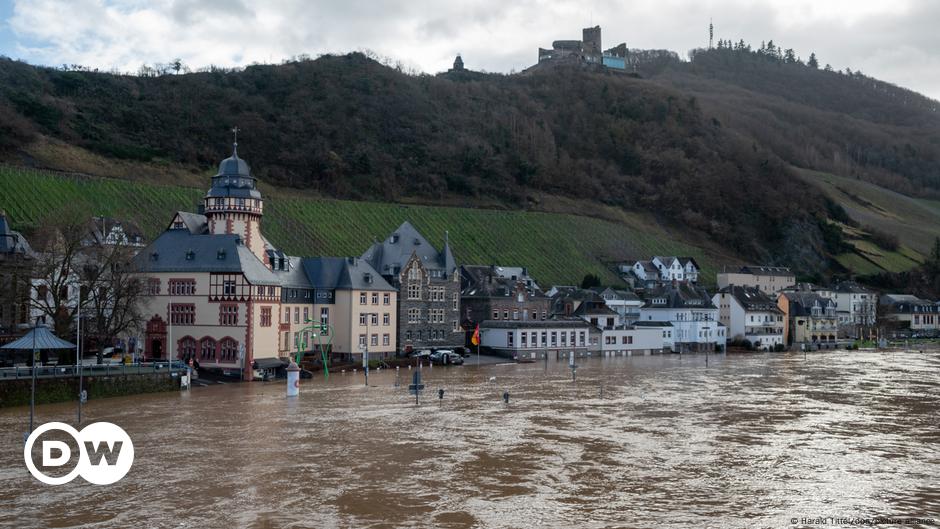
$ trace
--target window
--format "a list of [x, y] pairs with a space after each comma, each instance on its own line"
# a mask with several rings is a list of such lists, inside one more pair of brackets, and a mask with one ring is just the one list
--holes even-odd
[[238, 305], [220, 305], [220, 325], [238, 325]]
[[499, 311], [495, 309], [493, 310], [492, 319], [497, 320], [499, 319]]
[[383, 346], [387, 346], [390, 345], [390, 336], [388, 333], [384, 333], [386, 334], [383, 334], [382, 343]]
[[180, 296], [184, 295], [195, 295], [195, 280], [184, 280], [172, 279], [168, 281], [168, 294]]
[[235, 286], [235, 280], [224, 280], [223, 283], [223, 296], [231, 296], [235, 295], [236, 291]]
[[408, 286], [408, 299], [416, 300], [421, 298], [421, 289], [419, 284], [415, 283], [410, 283]]
[[372, 334], [371, 336], [370, 345], [375, 346], [379, 345], [378, 344], [378, 334]]
[[508, 320], [509, 318], [509, 313], [508, 309], [504, 309], [503, 312], [503, 318], [504, 320]]
[[187, 337], [182, 338], [179, 342], [179, 352], [182, 358], [190, 358], [195, 357], [196, 353], [196, 341], [191, 337]]
[[298, 307], [294, 307], [294, 324], [299, 324], [300, 322], [300, 308]]
[[283, 323], [290, 323], [290, 318], [291, 310], [289, 306], [283, 308], [283, 315], [284, 313]]
[[507, 332], [507, 346], [511, 348], [514, 346], [514, 332], [510, 331], [511, 332]]
[[365, 292], [361, 292], [360, 295], [359, 304], [362, 305], [366, 305], [367, 303], [367, 295]]
[[512, 315], [512, 319], [514, 320], [518, 320], [519, 318], [519, 313], [518, 309], [513, 309]]
[[537, 337], [537, 333], [532, 331], [530, 335], [531, 339], [531, 343], [532, 347], [536, 347], [538, 346]]
[[359, 337], [358, 341], [360, 349], [361, 348], [365, 348], [366, 344], [366, 335], [364, 334], [360, 334]]
[[421, 309], [416, 308], [412, 308], [408, 310], [408, 323], [419, 323], [421, 316]]
[[216, 353], [216, 344], [214, 340], [210, 338], [204, 338], [201, 343], [201, 358], [205, 359], [214, 358]]
[[303, 320], [301, 320], [305, 323], [309, 321], [309, 307], [304, 307], [303, 312]]
[[421, 279], [421, 275], [420, 271], [417, 266], [414, 266], [409, 269], [408, 274], [408, 279], [411, 280], [419, 280]]
[[383, 316], [383, 325], [386, 326], [390, 325], [390, 314], [388, 313], [384, 313]]
[[565, 332], [561, 332], [561, 346], [566, 346], [567, 344], [567, 333]]
[[459, 310], [459, 295], [455, 292], [452, 297], [452, 310], [456, 311]]
[[552, 331], [551, 334], [551, 345], [554, 346], [552, 347], [557, 346], [557, 333], [554, 331]]
[[272, 323], [272, 312], [271, 307], [261, 307], [260, 320], [260, 325], [263, 327], [270, 327]]
[[328, 327], [329, 321], [329, 307], [321, 307], [320, 319], [321, 327], [321, 335], [328, 335], [329, 333]]
[[370, 314], [370, 325], [375, 326], [379, 325], [378, 324], [378, 313], [374, 313]]
[[459, 332], [459, 324], [457, 320], [452, 320], [452, 332]]
[[526, 332], [522, 332], [520, 335], [520, 346], [524, 348], [527, 347], [527, 336], [528, 336]]
[[586, 337], [585, 336], [585, 331], [580, 331], [579, 335], [578, 344], [579, 345], [584, 345]]
[[359, 316], [359, 325], [361, 326], [365, 326], [367, 321], [367, 314], [363, 313], [362, 312]]
[[413, 338], [412, 337], [411, 331], [406, 331], [405, 334], [405, 340], [407, 341], [409, 341]]
[[194, 325], [195, 306], [192, 304], [172, 304], [170, 308], [170, 321], [172, 325]]
[[390, 305], [390, 294], [388, 293], [384, 293], [383, 296], [383, 305]]
[[371, 299], [372, 305], [377, 305], [379, 301], [379, 296], [377, 292], [371, 294]]
[[157, 278], [150, 278], [148, 281], [148, 291], [150, 295], [156, 295], [160, 294], [161, 286], [161, 280]]
[[542, 330], [541, 335], [541, 343], [543, 347], [546, 347], [548, 342], [547, 341], [547, 332]]
[[234, 339], [226, 338], [221, 341], [220, 348], [220, 358], [224, 361], [233, 361], [237, 359], [238, 355], [238, 343]]

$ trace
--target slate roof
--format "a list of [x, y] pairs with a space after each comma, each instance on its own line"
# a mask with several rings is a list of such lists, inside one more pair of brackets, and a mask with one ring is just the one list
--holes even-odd
[[775, 300], [756, 287], [735, 286], [733, 285], [720, 289], [718, 292], [722, 294], [728, 294], [735, 298], [742, 307], [747, 311], [766, 311], [778, 313], [782, 313]]
[[637, 301], [641, 299], [633, 291], [616, 289], [609, 287], [595, 287], [589, 290], [591, 290], [597, 293], [602, 297], [608, 293], [612, 293], [615, 297], [617, 299], [625, 301], [629, 300], [632, 301]]
[[32, 251], [25, 237], [18, 232], [11, 229], [5, 213], [0, 210], [0, 253], [19, 253], [31, 255]]
[[384, 241], [375, 243], [362, 254], [361, 258], [369, 263], [372, 267], [383, 275], [390, 276], [397, 275], [396, 269], [400, 271], [412, 256], [416, 255], [428, 270], [442, 270], [447, 277], [456, 272], [456, 264], [448, 243], [446, 242], [443, 250], [439, 251], [406, 220], [388, 237]]
[[251, 284], [268, 285], [276, 285], [280, 284], [275, 274], [244, 245], [238, 235], [230, 234], [192, 234], [188, 229], [166, 231], [134, 257], [132, 263], [142, 272], [148, 272], [243, 273]]
[[834, 292], [843, 293], [847, 293], [870, 294], [874, 292], [864, 288], [854, 281], [843, 281], [836, 284], [832, 289]]
[[398, 291], [387, 282], [368, 262], [362, 259], [353, 257], [315, 257], [302, 259], [303, 268], [309, 284], [315, 288], [367, 290], [378, 291]]
[[575, 319], [559, 319], [537, 320], [486, 320], [480, 323], [481, 329], [486, 328], [502, 328], [506, 329], [527, 328], [589, 328], [590, 324], [579, 318]]
[[608, 316], [612, 316], [616, 317], [620, 315], [615, 311], [606, 306], [606, 304], [601, 304], [590, 302], [586, 302], [579, 305], [577, 309], [573, 311], [572, 315], [577, 316], [589, 316], [593, 315]]
[[285, 256], [286, 261], [285, 266], [285, 270], [276, 270], [273, 272], [281, 283], [282, 287], [310, 289], [315, 287], [310, 282], [303, 264], [303, 258], [295, 256]]
[[[679, 282], [675, 284], [669, 283], [658, 285], [644, 292], [644, 303], [643, 308], [695, 308], [712, 309], [716, 308], [707, 292], [702, 288], [694, 286], [686, 282]], [[655, 299], [665, 299], [665, 303], [651, 303]]]
[[758, 266], [756, 265], [747, 265], [740, 268], [739, 273], [758, 275], [790, 276], [794, 275], [789, 268], [785, 267]]
[[782, 292], [782, 295], [786, 296], [790, 302], [789, 316], [812, 316], [811, 309], [817, 301], [819, 305], [824, 311], [830, 302], [835, 309], [835, 301], [825, 298], [811, 291], [798, 291], [794, 292]]
[[524, 267], [506, 267], [479, 265], [462, 265], [460, 269], [462, 289], [461, 295], [465, 297], [489, 297], [500, 296], [504, 297], [514, 295], [519, 284], [523, 285], [529, 297], [545, 297], [543, 293], [536, 282], [527, 273]]
[[[207, 216], [183, 211], [178, 211], [176, 214], [184, 224], [191, 234], [208, 234], [208, 227]], [[173, 229], [172, 223], [167, 229]], [[173, 220], [175, 221], [175, 216]]]
[[250, 170], [248, 164], [237, 156], [237, 142], [233, 147], [233, 153], [231, 157], [225, 159], [220, 163], [218, 173], [212, 179], [211, 187], [206, 195], [207, 198], [220, 197], [253, 198], [261, 199], [261, 194], [256, 188], [256, 179], [250, 176]]

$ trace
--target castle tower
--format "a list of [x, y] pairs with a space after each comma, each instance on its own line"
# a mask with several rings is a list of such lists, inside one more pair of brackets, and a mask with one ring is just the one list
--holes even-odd
[[263, 200], [260, 192], [256, 187], [256, 179], [251, 176], [248, 164], [237, 156], [237, 142], [234, 142], [232, 156], [222, 161], [219, 166], [218, 174], [212, 177], [211, 186], [204, 199], [204, 213], [207, 220], [209, 232], [213, 234], [235, 234], [240, 236], [244, 245], [263, 262], [265, 262], [265, 250], [260, 228], [263, 211]]
[[584, 59], [589, 62], [602, 63], [602, 51], [601, 26], [595, 26], [590, 28], [584, 28], [582, 32], [582, 52]]

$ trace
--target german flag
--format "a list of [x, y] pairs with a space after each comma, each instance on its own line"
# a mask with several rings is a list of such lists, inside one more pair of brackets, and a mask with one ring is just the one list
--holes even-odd
[[480, 331], [479, 324], [477, 324], [475, 328], [474, 332], [471, 338], [471, 343], [474, 345], [478, 346], [480, 343]]

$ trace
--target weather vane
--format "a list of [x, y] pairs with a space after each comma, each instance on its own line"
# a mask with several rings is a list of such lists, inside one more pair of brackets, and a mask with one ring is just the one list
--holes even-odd
[[239, 128], [236, 126], [231, 129], [232, 133], [233, 131], [234, 139], [234, 143], [237, 147], [237, 135], [239, 131]]

